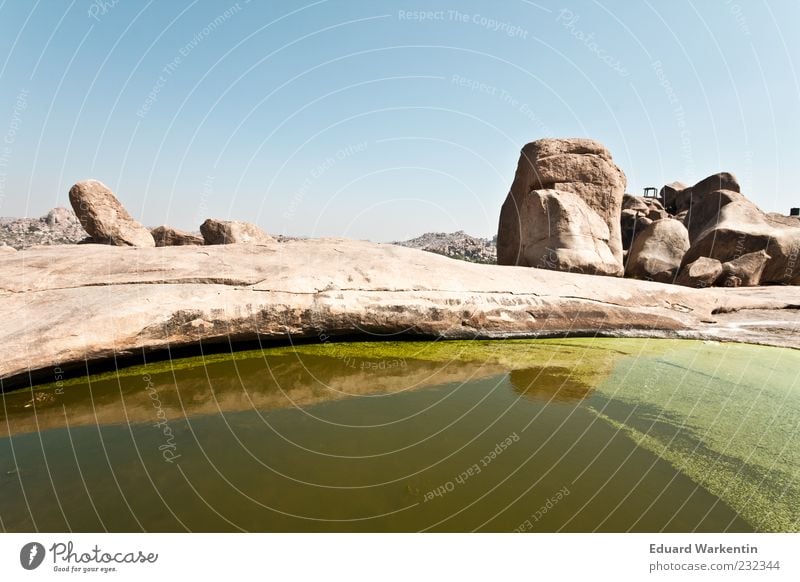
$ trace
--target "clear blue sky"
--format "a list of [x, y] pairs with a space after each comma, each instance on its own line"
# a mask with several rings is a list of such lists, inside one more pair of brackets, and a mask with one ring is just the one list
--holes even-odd
[[690, 183], [723, 169], [737, 174], [746, 194], [765, 210], [786, 212], [800, 203], [800, 36], [800, 4], [796, 0], [618, 1], [360, 1], [352, 0], [257, 2], [30, 1], [0, 0], [0, 216], [40, 216], [56, 205], [68, 205], [67, 192], [73, 182], [94, 176], [113, 188], [134, 216], [150, 226], [166, 223], [194, 231], [206, 216], [254, 221], [271, 233], [394, 240], [433, 230], [492, 235], [523, 144], [545, 136], [595, 138], [606, 145], [628, 177], [630, 193], [678, 179]]

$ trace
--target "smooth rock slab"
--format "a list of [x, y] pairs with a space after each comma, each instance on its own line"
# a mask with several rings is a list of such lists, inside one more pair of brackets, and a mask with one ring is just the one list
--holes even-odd
[[[55, 366], [81, 368], [86, 362], [177, 347], [242, 341], [355, 336], [370, 340], [414, 336], [422, 338], [497, 338], [584, 335], [737, 339], [738, 331], [731, 325], [711, 327], [715, 312], [747, 308], [779, 309], [798, 302], [788, 287], [696, 290], [672, 285], [527, 268], [472, 264], [413, 249], [341, 239], [294, 240], [265, 246], [239, 245], [192, 247], [132, 248], [97, 245], [68, 245], [0, 254], [0, 347], [0, 378], [3, 388], [25, 385], [31, 380], [52, 381]], [[773, 343], [796, 341], [784, 335], [774, 338], [762, 334], [750, 340]]]

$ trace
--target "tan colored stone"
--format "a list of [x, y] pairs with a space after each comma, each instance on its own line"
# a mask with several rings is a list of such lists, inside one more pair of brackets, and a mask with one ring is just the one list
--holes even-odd
[[111, 190], [104, 184], [97, 180], [87, 180], [74, 184], [69, 192], [69, 198], [73, 209], [84, 229], [96, 243], [123, 246], [146, 247], [154, 247], [155, 243], [148, 229], [133, 219]]
[[626, 176], [614, 163], [608, 150], [601, 143], [588, 139], [560, 139], [548, 138], [529, 143], [522, 148], [514, 180], [501, 212], [498, 231], [498, 263], [504, 265], [515, 265], [519, 254], [521, 222], [523, 218], [517, 212], [523, 198], [535, 190], [545, 190], [552, 189], [576, 194], [602, 218], [609, 230], [609, 247], [622, 272], [622, 246], [620, 216], [626, 183]]
[[276, 240], [257, 226], [251, 223], [238, 221], [221, 221], [212, 219], [208, 219], [199, 227], [206, 245], [235, 244], [239, 243], [244, 244], [251, 244], [262, 245], [274, 243]]

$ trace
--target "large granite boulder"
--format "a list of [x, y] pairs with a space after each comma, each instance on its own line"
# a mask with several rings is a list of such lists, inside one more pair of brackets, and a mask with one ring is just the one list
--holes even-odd
[[672, 282], [675, 278], [680, 267], [683, 257], [690, 246], [688, 232], [684, 225], [679, 221], [671, 219], [664, 219], [653, 222], [636, 236], [630, 249], [624, 274], [628, 277], [666, 282]]
[[156, 247], [172, 246], [203, 245], [204, 241], [202, 237], [165, 225], [150, 230], [155, 242]]
[[722, 190], [711, 193], [700, 201], [696, 201], [692, 211], [695, 218], [690, 223], [691, 246], [684, 258], [683, 265], [688, 264], [701, 257], [713, 258], [725, 263], [733, 261], [747, 254], [763, 251], [769, 256], [764, 267], [760, 284], [800, 284], [800, 271], [797, 267], [797, 259], [800, 252], [800, 225], [794, 226], [791, 221], [783, 217], [779, 219], [766, 215], [754, 204], [736, 192]]
[[591, 274], [618, 276], [622, 275], [622, 267], [609, 248], [609, 230], [603, 219], [589, 207], [582, 197], [574, 193], [555, 190], [534, 190], [526, 194], [507, 199], [502, 212], [506, 215], [511, 213], [506, 206], [514, 204], [513, 212], [519, 216], [518, 235], [519, 242], [514, 259], [514, 265]]
[[206, 245], [233, 244], [259, 244], [261, 245], [275, 243], [275, 239], [254, 224], [236, 221], [221, 221], [212, 219], [208, 219], [200, 226], [200, 230]]
[[677, 277], [675, 283], [680, 285], [699, 288], [704, 288], [714, 286], [723, 274], [723, 267], [721, 262], [715, 259], [711, 259], [706, 257], [701, 257], [681, 268]]
[[684, 211], [688, 211], [699, 201], [709, 194], [719, 190], [726, 190], [740, 192], [740, 187], [737, 180], [733, 174], [726, 172], [722, 172], [707, 177], [690, 187], [685, 187], [681, 182], [674, 182], [663, 187], [661, 191], [661, 196], [667, 211], [671, 214], [675, 215]]
[[87, 180], [74, 184], [69, 192], [70, 203], [82, 226], [95, 243], [108, 244], [117, 246], [154, 247], [155, 243], [148, 229], [132, 218], [111, 190], [99, 180]]
[[743, 194], [730, 190], [717, 190], [697, 199], [690, 210], [683, 216], [683, 221], [689, 232], [690, 240], [694, 242], [705, 229], [719, 221], [719, 213], [723, 207], [732, 202], [738, 202], [745, 206], [751, 207], [754, 214], [760, 213], [758, 207], [747, 199]]
[[[555, 190], [574, 193], [605, 222], [609, 231], [608, 246], [619, 267], [617, 270], [621, 273], [623, 252], [620, 223], [620, 214], [626, 183], [626, 176], [614, 163], [608, 150], [601, 143], [588, 139], [557, 139], [549, 138], [532, 142], [523, 147], [512, 186], [501, 211], [498, 233], [498, 262], [502, 265], [517, 265], [521, 254], [521, 246], [526, 242], [521, 236], [524, 218], [519, 212], [526, 196], [535, 190]], [[602, 265], [599, 270], [609, 270]]]

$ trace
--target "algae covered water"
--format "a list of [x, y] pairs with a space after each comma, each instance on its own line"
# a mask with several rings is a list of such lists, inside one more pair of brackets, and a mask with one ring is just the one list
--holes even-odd
[[18, 531], [800, 531], [800, 351], [779, 348], [667, 340], [565, 340], [324, 344], [270, 349], [165, 362], [4, 394], [0, 433], [0, 530]]

